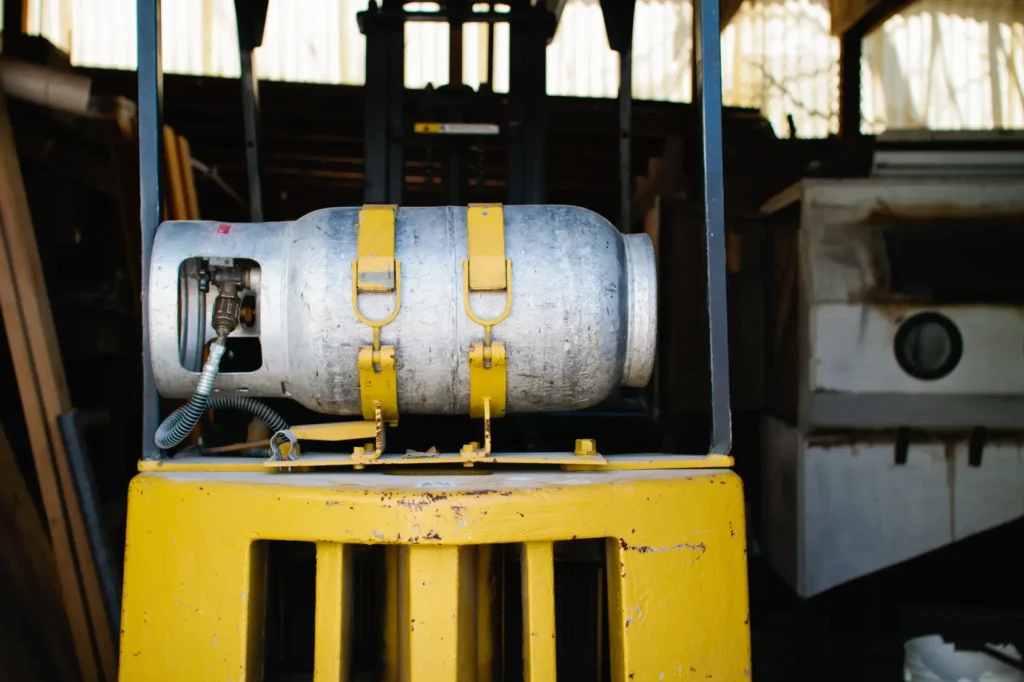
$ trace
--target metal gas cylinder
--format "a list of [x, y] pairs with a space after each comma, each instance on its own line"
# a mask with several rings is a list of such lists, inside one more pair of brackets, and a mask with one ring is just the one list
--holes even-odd
[[[163, 397], [186, 398], [194, 391], [205, 345], [216, 335], [210, 322], [219, 282], [206, 271], [216, 265], [241, 270], [239, 296], [255, 302], [255, 310], [227, 339], [258, 343], [258, 367], [243, 373], [224, 367], [215, 383], [219, 394], [240, 393], [256, 397], [288, 397], [313, 410], [336, 415], [360, 415], [359, 349], [373, 343], [373, 330], [356, 316], [352, 303], [353, 262], [357, 257], [360, 208], [333, 208], [316, 211], [293, 222], [232, 225], [194, 221], [162, 223], [153, 244], [149, 290], [150, 345], [155, 382]], [[528, 412], [577, 409], [597, 404], [620, 386], [646, 386], [652, 373], [657, 325], [656, 274], [653, 248], [646, 234], [623, 235], [599, 215], [582, 208], [559, 206], [508, 206], [503, 208], [505, 256], [512, 261], [511, 308], [507, 317], [493, 328], [493, 341], [505, 343], [507, 358], [507, 412]], [[381, 343], [395, 347], [398, 406], [402, 414], [451, 414], [469, 412], [468, 346], [483, 339], [483, 328], [467, 316], [463, 300], [463, 264], [468, 254], [466, 207], [398, 208], [394, 224], [394, 258], [400, 265], [400, 306], [396, 318], [381, 329]], [[357, 301], [362, 314], [373, 321], [389, 317], [396, 304], [394, 294], [361, 295]], [[482, 318], [498, 317], [507, 303], [504, 292], [469, 293], [471, 309]]]

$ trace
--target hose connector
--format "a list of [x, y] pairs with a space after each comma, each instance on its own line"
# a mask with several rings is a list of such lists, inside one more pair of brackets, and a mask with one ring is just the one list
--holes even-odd
[[226, 351], [226, 346], [224, 339], [220, 338], [210, 345], [208, 357], [204, 365], [196, 387], [194, 395], [199, 395], [207, 397], [212, 393], [215, 383], [216, 377], [218, 373], [221, 360]]
[[226, 350], [225, 338], [220, 337], [210, 346], [209, 353], [191, 400], [166, 418], [159, 426], [155, 435], [155, 442], [158, 447], [165, 450], [176, 446], [187, 438], [206, 410], [210, 395], [213, 391], [221, 360]]
[[241, 302], [238, 296], [238, 286], [233, 283], [225, 283], [220, 288], [220, 292], [215, 299], [211, 323], [218, 336], [222, 338], [231, 333], [238, 325]]

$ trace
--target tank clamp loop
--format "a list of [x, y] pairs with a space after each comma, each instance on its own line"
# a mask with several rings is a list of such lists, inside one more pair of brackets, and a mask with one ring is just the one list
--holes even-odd
[[[401, 263], [395, 257], [395, 228], [397, 205], [365, 205], [359, 212], [357, 244], [357, 259], [352, 262], [352, 304], [356, 318], [373, 329], [373, 345], [359, 348], [357, 362], [360, 383], [361, 409], [364, 420], [373, 420], [375, 416], [375, 405], [379, 403], [379, 409], [384, 421], [394, 424], [398, 422], [397, 379], [394, 346], [381, 346], [381, 329], [396, 318], [401, 306]], [[386, 319], [370, 320], [359, 309], [358, 298], [360, 294], [386, 294], [394, 292], [395, 305]]]

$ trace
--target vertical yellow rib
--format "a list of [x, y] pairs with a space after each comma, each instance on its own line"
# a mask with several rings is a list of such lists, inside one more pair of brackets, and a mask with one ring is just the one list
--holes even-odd
[[410, 546], [408, 550], [408, 619], [399, 625], [408, 632], [409, 648], [405, 663], [408, 667], [408, 681], [413, 682], [458, 682], [459, 634], [459, 546]]
[[529, 542], [523, 544], [522, 555], [523, 641], [524, 682], [553, 682], [556, 678], [556, 656], [553, 551], [553, 544], [549, 542]]
[[350, 553], [346, 544], [321, 542], [317, 546], [316, 560], [314, 682], [345, 682], [348, 678], [351, 644], [351, 568]]

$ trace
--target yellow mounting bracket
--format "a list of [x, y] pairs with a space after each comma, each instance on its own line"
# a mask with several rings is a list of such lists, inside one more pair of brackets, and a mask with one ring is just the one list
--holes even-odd
[[[373, 329], [373, 345], [360, 348], [357, 359], [359, 375], [362, 414], [365, 420], [375, 419], [378, 411], [385, 421], [395, 425], [398, 421], [397, 382], [394, 346], [381, 346], [381, 328], [392, 322], [397, 316], [401, 306], [401, 264], [395, 257], [395, 224], [397, 207], [393, 205], [366, 205], [359, 211], [357, 259], [352, 262], [352, 302], [354, 313], [360, 321]], [[393, 311], [383, 320], [370, 320], [360, 312], [358, 301], [359, 294], [392, 293], [396, 296]]]
[[469, 443], [463, 446], [460, 453], [461, 458], [465, 466], [471, 467], [473, 462], [488, 457], [491, 453], [491, 421], [490, 398], [483, 398], [483, 405], [484, 435], [484, 443], [482, 449], [479, 442], [475, 441]]
[[380, 456], [384, 447], [384, 425], [378, 405], [374, 421], [353, 421], [294, 426], [274, 434], [270, 441], [271, 461], [295, 461], [297, 466], [301, 466], [300, 449], [300, 441], [327, 441], [336, 442], [374, 438], [375, 442], [355, 449], [352, 460], [356, 460], [356, 453], [370, 461]]
[[[462, 448], [462, 457], [467, 461], [489, 455], [491, 451], [491, 418], [503, 417], [506, 410], [507, 374], [506, 351], [504, 343], [492, 342], [492, 328], [504, 320], [510, 312], [512, 304], [512, 260], [506, 258], [503, 207], [499, 204], [471, 204], [467, 209], [468, 258], [463, 264], [463, 304], [468, 318], [485, 328], [483, 342], [472, 342], [469, 349], [470, 389], [470, 417], [484, 419], [484, 448], [474, 441]], [[470, 302], [470, 293], [505, 293], [505, 305], [501, 314], [492, 319], [483, 319], [473, 312]]]

